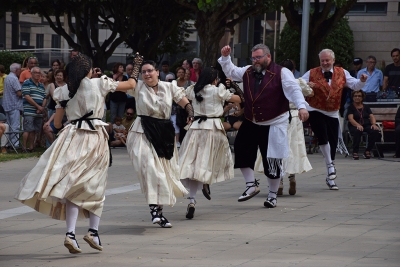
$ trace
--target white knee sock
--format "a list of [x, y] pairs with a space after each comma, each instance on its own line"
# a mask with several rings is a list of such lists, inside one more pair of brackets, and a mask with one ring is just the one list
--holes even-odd
[[327, 166], [330, 165], [332, 163], [330, 147], [330, 144], [328, 143], [325, 145], [320, 145], [320, 148], [325, 160], [327, 171], [328, 174], [334, 171], [334, 167], [333, 166], [329, 167]]
[[96, 230], [98, 230], [99, 225], [100, 221], [100, 217], [90, 212], [89, 224], [89, 228]]
[[[89, 228], [97, 231], [99, 226], [100, 221], [100, 217], [90, 212], [89, 224]], [[98, 245], [100, 244], [98, 236], [93, 236], [93, 241]]]
[[[67, 199], [66, 206], [66, 219], [67, 233], [70, 233], [75, 234], [76, 221], [77, 221], [79, 211], [79, 207], [73, 203], [68, 200]], [[76, 240], [71, 239], [71, 240], [74, 244], [75, 247], [78, 247]]]
[[189, 193], [190, 203], [195, 203], [195, 201], [196, 193], [197, 193], [200, 182], [199, 182], [195, 180], [190, 180], [189, 183]]
[[75, 233], [76, 222], [78, 217], [79, 209], [79, 207], [73, 203], [67, 200], [66, 205], [66, 218], [67, 232], [70, 232]]
[[280, 180], [282, 179], [275, 179], [267, 178], [268, 180], [269, 188], [269, 192], [268, 197], [276, 198], [277, 196], [276, 194], [279, 188]]
[[[240, 168], [241, 171], [247, 184], [246, 185], [246, 186], [250, 186], [251, 184], [249, 183], [254, 183], [255, 180], [254, 175], [254, 170], [253, 170], [250, 168]], [[255, 187], [252, 187], [248, 189], [247, 194], [250, 194], [255, 191]]]

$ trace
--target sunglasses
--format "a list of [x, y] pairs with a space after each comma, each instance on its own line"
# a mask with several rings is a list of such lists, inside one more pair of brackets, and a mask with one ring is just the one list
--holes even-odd
[[133, 113], [126, 113], [126, 115], [131, 115], [131, 116], [135, 114]]

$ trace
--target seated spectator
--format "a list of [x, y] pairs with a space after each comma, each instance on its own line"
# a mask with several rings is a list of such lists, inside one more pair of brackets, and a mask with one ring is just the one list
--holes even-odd
[[117, 140], [120, 140], [125, 146], [126, 142], [127, 132], [126, 128], [122, 125], [122, 118], [117, 116], [116, 118], [115, 116], [113, 127], [114, 134], [114, 138]]
[[352, 94], [353, 104], [349, 106], [348, 111], [348, 124], [349, 130], [353, 137], [353, 159], [358, 160], [359, 158], [358, 153], [359, 149], [359, 145], [363, 132], [366, 132], [368, 135], [368, 145], [363, 155], [363, 158], [370, 159], [371, 155], [371, 150], [375, 143], [381, 139], [381, 135], [378, 128], [376, 124], [376, 120], [369, 106], [363, 104], [366, 94], [362, 91], [353, 91]]
[[3, 154], [7, 153], [6, 144], [7, 146], [7, 139], [4, 133], [9, 131], [9, 127], [7, 123], [6, 122], [6, 116], [2, 113], [0, 113], [0, 141], [1, 153]]
[[127, 108], [125, 114], [125, 116], [122, 120], [122, 124], [128, 132], [135, 119], [135, 113], [134, 108]]
[[[54, 122], [55, 112], [48, 120], [43, 126], [43, 132], [49, 145], [45, 145], [48, 147], [53, 143], [55, 139], [55, 135], [57, 135], [60, 130], [61, 129], [57, 130], [54, 125]], [[62, 121], [63, 126], [65, 126], [68, 124], [68, 120], [66, 114], [64, 114]]]
[[[224, 120], [223, 124], [224, 128], [226, 131], [231, 129], [232, 128], [236, 130], [238, 130], [242, 124], [243, 118], [244, 109], [241, 108], [239, 104], [235, 103], [226, 103], [226, 104], [224, 108]], [[232, 86], [238, 86], [232, 82], [231, 79], [227, 78], [225, 82], [227, 90]]]
[[395, 135], [396, 151], [395, 155], [392, 157], [396, 158], [400, 158], [400, 107], [399, 107], [396, 114], [395, 119]]

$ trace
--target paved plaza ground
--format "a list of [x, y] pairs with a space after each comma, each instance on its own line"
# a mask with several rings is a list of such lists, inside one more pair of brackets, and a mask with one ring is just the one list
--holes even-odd
[[355, 161], [338, 154], [336, 161], [339, 191], [330, 191], [325, 183], [325, 167], [320, 152], [309, 156], [314, 170], [297, 176], [297, 193], [294, 197], [287, 194], [289, 180], [285, 179], [284, 196], [278, 198], [278, 206], [274, 209], [268, 209], [262, 206], [268, 192], [266, 177], [259, 174], [261, 193], [249, 201], [240, 203], [236, 200], [244, 190], [244, 182], [239, 170], [235, 170], [235, 176], [233, 180], [211, 186], [211, 202], [204, 198], [201, 192], [197, 195], [195, 218], [188, 221], [185, 217], [188, 200], [180, 197], [174, 207], [164, 207], [164, 214], [174, 226], [170, 230], [151, 224], [149, 209], [142, 194], [125, 149], [113, 149], [114, 163], [110, 169], [104, 210], [99, 231], [104, 248], [103, 252], [94, 251], [81, 239], [88, 229], [88, 221], [78, 221], [76, 232], [83, 253], [76, 255], [69, 254], [63, 243], [66, 230], [64, 221], [53, 220], [24, 206], [13, 198], [21, 179], [36, 163], [38, 159], [26, 159], [0, 163], [0, 267], [51, 266], [63, 267], [86, 266], [94, 267], [145, 266], [192, 266], [279, 266], [317, 267], [334, 266], [365, 267], [400, 266], [400, 162], [386, 161], [374, 159]]

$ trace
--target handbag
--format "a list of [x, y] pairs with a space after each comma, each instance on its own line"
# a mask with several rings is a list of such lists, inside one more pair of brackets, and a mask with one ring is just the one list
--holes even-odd
[[395, 129], [395, 123], [393, 122], [387, 121], [383, 121], [382, 124], [384, 129]]

